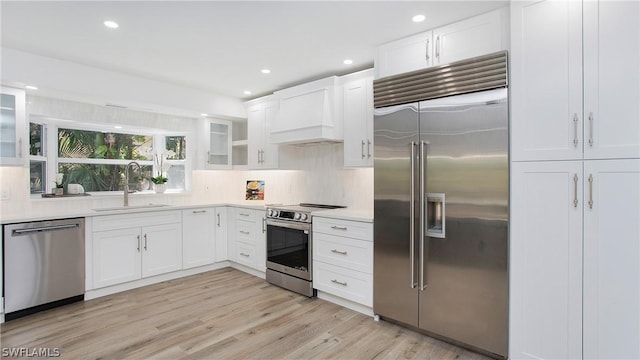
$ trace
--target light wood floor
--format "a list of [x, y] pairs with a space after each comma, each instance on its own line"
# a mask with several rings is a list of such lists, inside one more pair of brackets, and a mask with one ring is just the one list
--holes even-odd
[[2, 348], [59, 348], [63, 359], [344, 359], [487, 359], [480, 355], [428, 337], [384, 321], [376, 322], [370, 317], [316, 298], [310, 299], [268, 284], [263, 280], [230, 268], [225, 268], [46, 311], [0, 325], [0, 342]]

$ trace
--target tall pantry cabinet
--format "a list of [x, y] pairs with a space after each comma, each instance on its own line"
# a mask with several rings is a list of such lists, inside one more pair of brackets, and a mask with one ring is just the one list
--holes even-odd
[[596, 1], [549, 1], [527, 2], [513, 1], [511, 5], [512, 46], [511, 59], [511, 179], [510, 352], [510, 358], [640, 358], [640, 23], [640, 2]]

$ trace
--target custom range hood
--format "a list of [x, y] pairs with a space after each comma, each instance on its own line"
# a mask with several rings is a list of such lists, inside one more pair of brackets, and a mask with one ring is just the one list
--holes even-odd
[[338, 77], [334, 76], [274, 92], [275, 96], [278, 100], [279, 108], [270, 132], [270, 141], [278, 144], [295, 144], [321, 142], [343, 142], [342, 117], [340, 113], [340, 95]]

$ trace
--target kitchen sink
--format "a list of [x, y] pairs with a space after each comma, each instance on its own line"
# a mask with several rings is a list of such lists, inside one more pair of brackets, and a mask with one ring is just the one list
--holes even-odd
[[92, 209], [92, 210], [97, 212], [114, 211], [126, 211], [131, 210], [150, 209], [171, 206], [167, 204], [146, 204], [146, 205], [124, 206], [101, 208]]

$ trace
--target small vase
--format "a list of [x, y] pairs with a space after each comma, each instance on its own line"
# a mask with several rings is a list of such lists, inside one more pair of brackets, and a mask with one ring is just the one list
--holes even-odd
[[166, 189], [166, 183], [162, 183], [164, 184], [154, 184], [155, 192], [159, 194], [164, 193]]
[[52, 193], [57, 196], [59, 196], [63, 195], [64, 191], [64, 189], [63, 188], [59, 188], [55, 187], [57, 188], [52, 188]]

